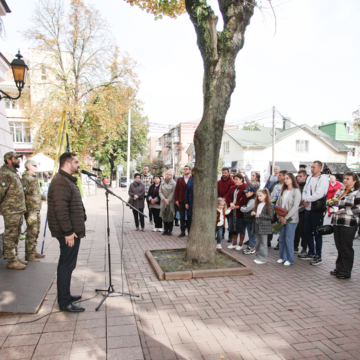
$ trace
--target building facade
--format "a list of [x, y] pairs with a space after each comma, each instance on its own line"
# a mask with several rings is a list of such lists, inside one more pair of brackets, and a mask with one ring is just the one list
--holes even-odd
[[347, 166], [350, 168], [356, 169], [360, 168], [359, 159], [359, 151], [358, 147], [359, 143], [358, 137], [354, 131], [353, 123], [348, 121], [333, 121], [319, 126], [317, 128], [330, 136], [334, 139], [346, 145], [349, 149], [347, 160]]
[[[309, 173], [311, 163], [315, 160], [319, 160], [326, 164], [334, 171], [346, 165], [348, 148], [344, 145], [321, 132], [311, 128], [305, 124], [299, 127], [276, 129], [275, 146], [275, 164], [279, 166], [281, 170], [286, 170], [295, 173], [299, 168], [299, 164], [306, 164]], [[260, 127], [253, 131], [245, 130], [225, 130], [223, 134], [222, 144], [220, 154], [226, 164], [232, 171], [236, 172], [244, 169], [249, 178], [254, 171], [260, 173], [261, 177], [261, 182], [263, 185], [271, 173], [272, 157], [272, 128]]]

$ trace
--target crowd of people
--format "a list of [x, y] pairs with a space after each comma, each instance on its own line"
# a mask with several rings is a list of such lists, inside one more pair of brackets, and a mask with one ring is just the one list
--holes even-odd
[[[349, 171], [345, 173], [343, 183], [339, 182], [334, 175], [322, 173], [323, 164], [319, 161], [314, 161], [311, 166], [311, 176], [305, 171], [305, 166], [301, 165], [296, 175], [276, 166], [262, 189], [260, 174], [255, 172], [249, 178], [243, 169], [235, 174], [230, 173], [229, 168], [224, 167], [217, 187], [218, 193], [214, 247], [221, 249], [228, 230], [228, 249], [238, 251], [242, 250], [245, 255], [255, 254], [254, 262], [259, 265], [267, 262], [268, 250], [271, 246], [274, 234], [279, 234], [274, 250], [280, 251], [277, 263], [289, 266], [294, 265], [296, 253], [300, 260], [307, 261], [313, 266], [322, 265], [323, 225], [325, 216], [331, 217], [331, 230], [334, 234], [334, 239], [338, 254], [335, 269], [330, 273], [341, 279], [350, 278], [354, 260], [353, 242], [358, 228], [360, 204], [360, 183], [357, 174]], [[135, 173], [135, 181], [130, 185], [129, 194], [135, 208], [143, 213], [145, 201], [148, 205], [150, 223], [155, 225], [152, 231], [158, 231], [171, 236], [175, 220], [180, 220], [180, 238], [190, 233], [194, 192], [193, 187], [194, 168], [187, 165], [184, 168], [184, 175], [176, 178], [171, 170], [166, 171], [164, 180], [160, 175], [151, 175], [146, 165], [143, 170], [143, 174]], [[139, 225], [139, 217], [142, 232], [145, 230], [144, 217], [133, 209], [136, 230], [140, 230]], [[245, 242], [246, 231], [249, 239]]]

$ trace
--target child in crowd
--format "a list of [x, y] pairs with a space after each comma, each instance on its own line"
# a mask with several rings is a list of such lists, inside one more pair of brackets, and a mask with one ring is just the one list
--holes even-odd
[[226, 226], [226, 215], [230, 213], [232, 209], [227, 209], [226, 202], [224, 198], [218, 198], [217, 201], [217, 212], [216, 231], [217, 249], [221, 249], [222, 248], [221, 243], [223, 231], [223, 227]]
[[267, 240], [267, 235], [272, 233], [272, 226], [271, 221], [274, 215], [274, 209], [271, 203], [269, 193], [267, 189], [257, 190], [254, 211], [250, 214], [255, 217], [253, 224], [252, 232], [255, 234], [256, 240], [255, 251], [256, 249], [256, 254], [254, 262], [257, 264], [262, 264], [266, 263], [268, 251]]
[[243, 191], [246, 195], [247, 199], [247, 203], [240, 208], [240, 209], [244, 216], [243, 216], [246, 228], [248, 232], [249, 240], [249, 246], [242, 252], [247, 255], [256, 253], [255, 252], [255, 235], [252, 231], [252, 226], [255, 218], [256, 217], [251, 214], [255, 206], [256, 191], [255, 187], [251, 186], [249, 186]]

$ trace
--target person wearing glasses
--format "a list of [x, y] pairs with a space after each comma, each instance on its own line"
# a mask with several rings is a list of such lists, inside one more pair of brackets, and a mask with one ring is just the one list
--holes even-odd
[[[332, 199], [334, 198], [337, 191], [343, 187], [343, 184], [336, 179], [335, 175], [331, 175], [327, 194], [327, 200]], [[330, 207], [328, 207], [328, 217], [330, 218], [332, 214], [330, 211]]]
[[37, 176], [38, 167], [39, 163], [29, 158], [25, 163], [26, 170], [23, 174], [21, 180], [25, 196], [26, 209], [25, 216], [27, 226], [25, 248], [25, 260], [31, 262], [39, 262], [39, 259], [45, 257], [45, 255], [41, 254], [36, 251], [37, 245], [37, 240], [40, 230], [40, 212], [42, 203], [42, 199], [46, 200], [46, 198], [41, 194]]

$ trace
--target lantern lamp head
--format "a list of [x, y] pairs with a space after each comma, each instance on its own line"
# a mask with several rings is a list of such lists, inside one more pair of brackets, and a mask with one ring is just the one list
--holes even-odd
[[10, 65], [12, 69], [13, 74], [15, 83], [19, 91], [21, 91], [26, 83], [26, 79], [28, 67], [22, 59], [23, 58], [19, 50], [17, 55], [16, 53], [16, 59], [13, 60]]

